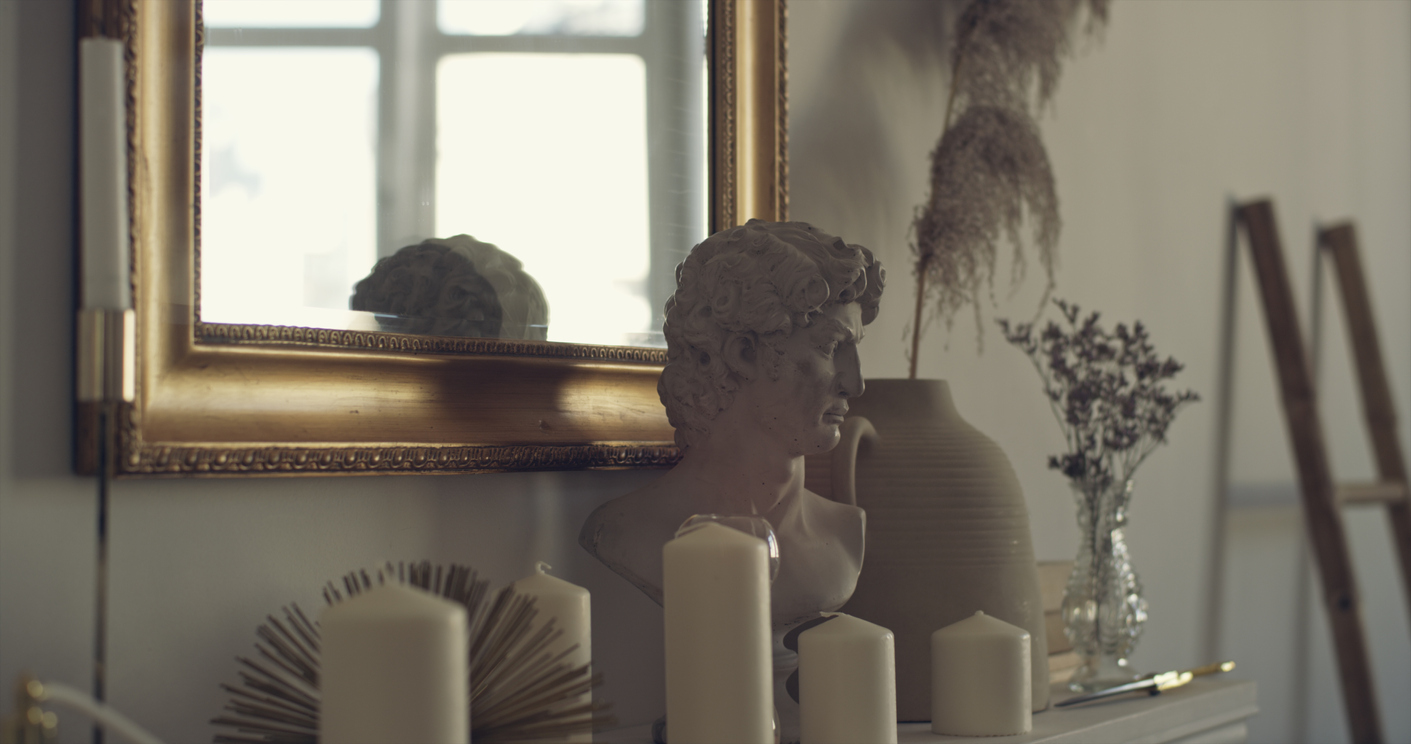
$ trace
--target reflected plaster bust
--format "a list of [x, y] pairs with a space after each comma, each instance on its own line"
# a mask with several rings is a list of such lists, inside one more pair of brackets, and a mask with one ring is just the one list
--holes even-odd
[[830, 451], [838, 442], [849, 399], [864, 392], [857, 347], [865, 325], [876, 317], [885, 273], [869, 251], [802, 223], [751, 222], [722, 232], [697, 245], [677, 271], [678, 288], [666, 305], [667, 362], [657, 387], [684, 457], [676, 467], [645, 487], [604, 504], [588, 517], [579, 536], [583, 547], [660, 604], [662, 600], [662, 547], [689, 516], [708, 513], [761, 516], [771, 523], [779, 541], [780, 571], [772, 587], [772, 617], [776, 639], [791, 626], [842, 606], [854, 591], [863, 556], [865, 517], [861, 508], [820, 497], [804, 488], [804, 456]]
[[358, 282], [350, 299], [350, 309], [377, 313], [383, 330], [416, 334], [487, 338], [544, 340], [547, 335], [548, 305], [540, 287], [517, 258], [493, 245], [463, 234], [443, 239], [431, 239], [400, 249], [396, 254], [380, 259], [368, 276]]

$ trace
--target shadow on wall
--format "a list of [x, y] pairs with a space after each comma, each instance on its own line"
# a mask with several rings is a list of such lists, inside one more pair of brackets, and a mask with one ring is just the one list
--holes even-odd
[[[818, 56], [817, 72], [793, 76], [801, 86], [790, 91], [791, 99], [805, 104], [791, 111], [790, 150], [792, 201], [808, 206], [808, 214], [796, 215], [838, 234], [855, 235], [874, 225], [894, 223], [896, 204], [921, 204], [927, 187], [926, 152], [914, 152], [906, 146], [917, 141], [932, 142], [939, 137], [949, 83], [948, 60], [955, 22], [966, 5], [966, 0], [910, 1], [878, 3], [817, 4], [791, 10], [791, 15], [829, 26], [828, 33], [796, 37], [821, 40], [827, 47]], [[795, 70], [803, 70], [811, 50], [796, 44]]]
[[49, 46], [54, 39], [72, 39], [74, 25], [72, 3], [17, 3], [8, 11], [6, 21], [16, 23], [15, 48], [14, 98], [0, 104], [25, 113], [13, 119], [14, 224], [0, 226], [10, 232], [12, 271], [0, 289], [0, 322], [6, 323], [11, 357], [0, 361], [12, 369], [7, 399], [11, 407], [0, 424], [11, 428], [9, 466], [15, 479], [67, 478], [71, 475], [72, 359], [74, 260], [74, 100], [74, 56], [71, 47], [56, 51]]

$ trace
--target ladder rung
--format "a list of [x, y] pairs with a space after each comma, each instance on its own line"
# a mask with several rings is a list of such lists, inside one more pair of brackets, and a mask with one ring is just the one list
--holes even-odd
[[1337, 486], [1335, 495], [1337, 502], [1344, 505], [1389, 504], [1408, 500], [1411, 496], [1405, 483], [1394, 481], [1377, 481], [1364, 483], [1353, 483]]

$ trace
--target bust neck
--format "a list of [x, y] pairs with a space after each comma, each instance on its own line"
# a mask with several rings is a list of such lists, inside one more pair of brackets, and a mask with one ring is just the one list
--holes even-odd
[[804, 491], [804, 459], [777, 452], [761, 443], [757, 437], [733, 437], [717, 432], [715, 436], [691, 446], [671, 474], [675, 483], [691, 501], [709, 509], [705, 513], [762, 516], [775, 524]]

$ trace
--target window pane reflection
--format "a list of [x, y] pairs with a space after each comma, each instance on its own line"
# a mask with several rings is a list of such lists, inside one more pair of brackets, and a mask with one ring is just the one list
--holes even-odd
[[224, 28], [300, 28], [317, 27], [364, 28], [376, 25], [381, 15], [378, 0], [204, 0], [203, 16], [206, 26]]
[[438, 69], [438, 157], [436, 177], [436, 235], [466, 233], [516, 255], [541, 285], [549, 303], [549, 341], [642, 345], [652, 322], [645, 288], [649, 259], [645, 93], [645, 67], [636, 55], [504, 54], [467, 54], [444, 57]]
[[444, 33], [495, 36], [518, 35], [567, 35], [636, 36], [641, 34], [644, 26], [644, 0], [439, 0], [438, 17], [439, 27]]
[[342, 327], [352, 283], [365, 274], [375, 259], [376, 198], [375, 183], [375, 150], [378, 56], [367, 48], [208, 48], [203, 59], [201, 318], [206, 322], [310, 324], [312, 315], [302, 308], [342, 309], [337, 327]]

